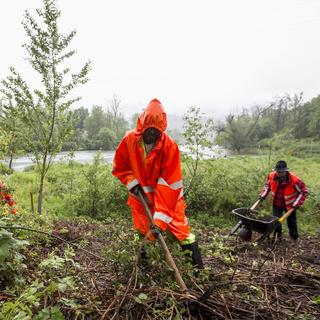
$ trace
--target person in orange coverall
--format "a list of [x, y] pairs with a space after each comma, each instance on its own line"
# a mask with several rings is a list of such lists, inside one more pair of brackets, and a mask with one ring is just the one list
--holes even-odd
[[[137, 229], [142, 236], [145, 236], [150, 229], [150, 223], [142, 205], [137, 197], [138, 189], [146, 195], [153, 210], [153, 216], [155, 228], [151, 230], [153, 235], [152, 239], [156, 238], [160, 232], [169, 230], [178, 240], [184, 252], [191, 257], [193, 266], [200, 269], [204, 267], [198, 245], [194, 235], [190, 232], [190, 228], [185, 213], [186, 205], [184, 200], [183, 191], [182, 174], [180, 162], [180, 155], [177, 143], [165, 133], [167, 125], [167, 116], [161, 103], [158, 99], [153, 99], [139, 117], [135, 129], [127, 132], [117, 148], [113, 163], [113, 175], [117, 177], [129, 190], [129, 198], [127, 203], [131, 207], [135, 229]], [[147, 257], [143, 256], [140, 258], [144, 259]]]

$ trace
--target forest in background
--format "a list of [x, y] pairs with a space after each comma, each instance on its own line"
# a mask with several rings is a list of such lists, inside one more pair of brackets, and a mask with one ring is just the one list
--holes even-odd
[[[236, 153], [253, 153], [260, 149], [268, 150], [273, 147], [277, 150], [282, 148], [291, 149], [298, 154], [306, 150], [312, 153], [319, 153], [320, 129], [320, 96], [314, 98], [307, 102], [303, 102], [303, 93], [291, 96], [287, 94], [277, 98], [265, 106], [256, 106], [249, 108], [245, 108], [238, 114], [228, 114], [223, 121], [212, 119], [215, 124], [212, 128], [215, 138], [212, 142]], [[121, 99], [114, 95], [109, 106], [94, 106], [90, 108], [81, 107], [69, 111], [71, 129], [70, 133], [62, 146], [62, 151], [91, 150], [115, 150], [126, 131], [135, 127], [138, 113], [134, 114], [131, 119], [126, 119], [121, 110]], [[0, 102], [0, 125], [7, 132], [9, 139], [7, 149], [2, 149], [7, 157], [22, 155], [30, 151], [25, 143], [27, 130], [24, 130], [24, 123], [18, 122], [15, 111], [8, 112], [7, 101], [3, 98]], [[183, 128], [175, 126], [177, 116], [169, 116], [168, 132], [179, 144], [184, 144]], [[179, 117], [181, 124], [188, 111], [184, 116]], [[15, 131], [19, 125], [19, 132]], [[203, 114], [204, 119], [208, 117]]]

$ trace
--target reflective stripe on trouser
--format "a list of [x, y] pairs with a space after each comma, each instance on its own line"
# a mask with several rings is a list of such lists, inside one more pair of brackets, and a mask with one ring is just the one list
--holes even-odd
[[[185, 208], [186, 206], [182, 198], [181, 200], [178, 201], [174, 217], [168, 224], [168, 228], [171, 233], [181, 242], [190, 238], [190, 228], [187, 219], [185, 215]], [[132, 197], [130, 197], [127, 204], [131, 207], [133, 218], [134, 226], [142, 235], [146, 235], [150, 228], [150, 223], [148, 218], [144, 212], [144, 209], [140, 202]], [[149, 238], [153, 241], [153, 236]]]

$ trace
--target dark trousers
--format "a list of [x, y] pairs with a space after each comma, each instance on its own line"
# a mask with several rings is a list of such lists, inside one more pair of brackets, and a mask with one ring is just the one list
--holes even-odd
[[[290, 237], [295, 240], [298, 239], [297, 219], [296, 216], [296, 211], [295, 209], [287, 219], [287, 223], [289, 230]], [[286, 208], [280, 208], [274, 205], [273, 208], [273, 216], [275, 216], [280, 218], [287, 210]], [[280, 238], [282, 234], [282, 226], [280, 223], [277, 228], [275, 230], [274, 235], [278, 234], [277, 235], [279, 239]]]

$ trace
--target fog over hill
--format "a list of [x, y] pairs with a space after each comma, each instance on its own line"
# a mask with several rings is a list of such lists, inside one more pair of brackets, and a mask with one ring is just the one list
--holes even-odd
[[[171, 137], [175, 139], [178, 143], [184, 143], [184, 140], [182, 136], [184, 120], [183, 122], [183, 116], [172, 114], [167, 114], [167, 131]], [[210, 118], [206, 116], [202, 117], [204, 123], [206, 121]], [[126, 118], [126, 119], [133, 127], [132, 120], [132, 119]]]
[[167, 114], [167, 124], [168, 122], [167, 129], [170, 130], [174, 130], [180, 132], [184, 131], [183, 130], [183, 117], [181, 116], [176, 115], [172, 114]]

